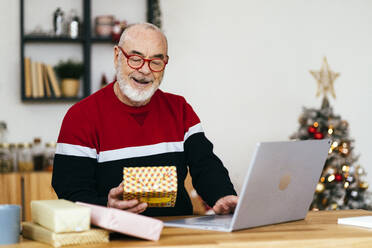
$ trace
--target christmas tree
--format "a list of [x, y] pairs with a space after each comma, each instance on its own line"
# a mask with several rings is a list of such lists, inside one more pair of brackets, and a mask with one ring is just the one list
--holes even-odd
[[317, 139], [330, 138], [332, 141], [328, 156], [320, 179], [317, 185], [313, 200], [310, 209], [315, 210], [357, 209], [372, 209], [371, 194], [367, 191], [368, 185], [366, 181], [366, 174], [363, 168], [357, 164], [358, 157], [354, 153], [354, 140], [349, 137], [349, 125], [347, 121], [342, 119], [340, 115], [334, 114], [333, 109], [330, 105], [327, 95], [329, 93], [335, 98], [335, 94], [333, 85], [335, 80], [340, 74], [330, 70], [326, 58], [324, 58], [323, 67], [318, 71], [310, 71], [317, 81], [318, 85], [317, 96], [323, 95], [323, 100], [320, 109], [310, 108], [303, 108], [303, 112], [299, 118], [300, 128], [289, 138], [302, 140], [311, 139]]

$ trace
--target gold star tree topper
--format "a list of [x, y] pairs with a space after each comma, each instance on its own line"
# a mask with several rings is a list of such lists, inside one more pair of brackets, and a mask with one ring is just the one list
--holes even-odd
[[319, 71], [310, 71], [310, 72], [317, 81], [318, 85], [316, 96], [319, 97], [323, 92], [324, 97], [327, 97], [328, 91], [335, 99], [336, 97], [334, 89], [334, 82], [336, 78], [340, 75], [340, 73], [336, 73], [331, 70], [330, 69], [326, 57], [324, 57], [323, 61], [323, 65]]

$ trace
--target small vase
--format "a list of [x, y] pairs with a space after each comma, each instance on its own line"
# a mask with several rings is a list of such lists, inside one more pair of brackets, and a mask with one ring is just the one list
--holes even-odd
[[61, 85], [62, 91], [62, 95], [65, 97], [76, 97], [78, 94], [80, 84], [78, 79], [68, 78], [64, 78], [66, 79], [62, 79]]

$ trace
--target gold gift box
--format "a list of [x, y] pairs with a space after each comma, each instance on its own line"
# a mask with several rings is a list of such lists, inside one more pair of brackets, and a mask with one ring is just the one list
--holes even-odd
[[148, 207], [174, 207], [176, 201], [177, 191], [177, 171], [175, 166], [156, 166], [152, 167], [123, 167], [123, 176], [124, 200], [138, 199], [141, 202], [147, 202]]

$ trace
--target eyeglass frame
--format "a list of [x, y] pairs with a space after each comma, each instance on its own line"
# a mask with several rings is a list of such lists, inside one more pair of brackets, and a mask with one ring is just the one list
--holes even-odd
[[[127, 65], [131, 68], [137, 70], [141, 69], [147, 61], [149, 65], [149, 69], [153, 72], [160, 72], [164, 70], [168, 62], [168, 60], [164, 60], [159, 58], [147, 59], [140, 55], [136, 54], [128, 55], [121, 46], [117, 46], [121, 51], [123, 53], [127, 60]], [[135, 56], [140, 57], [143, 61], [143, 63], [138, 67], [134, 67], [129, 64], [129, 58]], [[162, 69], [158, 71], [152, 69], [150, 65], [151, 62], [155, 60], [160, 60], [165, 63]]]

